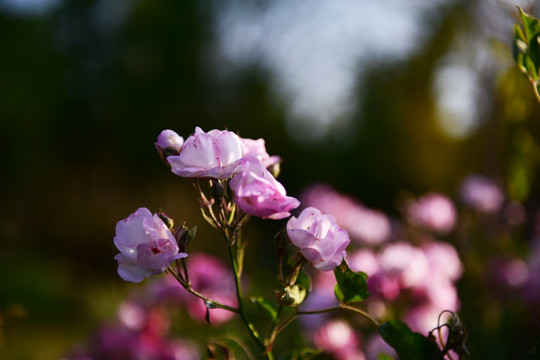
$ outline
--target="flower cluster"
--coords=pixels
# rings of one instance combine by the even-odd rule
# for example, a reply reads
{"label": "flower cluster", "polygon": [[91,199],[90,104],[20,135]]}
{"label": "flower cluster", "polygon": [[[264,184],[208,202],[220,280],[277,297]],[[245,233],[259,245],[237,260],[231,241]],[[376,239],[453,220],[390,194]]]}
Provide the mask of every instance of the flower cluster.
{"label": "flower cluster", "polygon": [[[188,248],[196,234],[196,227],[190,229],[185,223],[175,228],[174,221],[162,212],[153,215],[147,208],[140,208],[127,218],[117,223],[114,243],[120,252],[116,257],[120,277],[126,281],[139,282],[155,274],[167,272],[159,281],[150,282],[147,287],[146,306],[152,309],[167,304],[181,305],[193,319],[215,325],[223,324],[237,315],[267,360],[273,359],[272,349],[277,335],[298,316],[311,315],[303,323],[311,321],[310,334],[315,346],[339,360],[363,360],[368,353],[360,349],[363,339],[350,324],[341,319],[328,318],[328,313],[340,310],[353,311],[379,327],[379,321],[398,311],[408,320],[411,328],[425,333],[437,325],[437,315],[444,310],[456,311],[460,305],[454,283],[461,276],[462,266],[452,245],[430,238],[451,231],[456,219],[456,211],[450,200],[442,195],[433,193],[407,203],[403,222],[392,220],[382,212],[367,208],[354,199],[339,193],[328,186],[319,184],[305,191],[302,197],[303,209],[295,217],[290,214],[302,204],[299,200],[288,195],[284,186],[278,180],[280,157],[268,155],[263,139],[247,139],[227,130],[212,130],[206,133],[198,126],[192,135],[185,139],[172,130],[165,130],[159,134],[155,146],[161,158],[175,175],[191,179],[197,192],[202,216],[223,235],[231,272],[218,258],[202,253],[188,253]],[[272,320],[267,337],[263,337],[250,320],[245,308],[243,269],[246,242],[241,235],[241,228],[250,216],[274,220],[289,219],[274,240],[278,268],[275,304],[261,296],[254,296],[249,299],[270,315]],[[371,336],[366,345],[391,357],[395,353],[380,345],[380,337]],[[415,246],[405,240],[409,234],[405,229],[409,227],[426,230],[422,238],[414,239]],[[154,317],[145,315],[141,317],[126,317],[128,323],[137,326]],[[138,314],[138,306],[126,306],[122,314]],[[212,356],[219,356],[221,344],[207,349]],[[167,342],[155,341],[166,351],[173,351]],[[351,305],[366,301],[367,311]],[[353,250],[346,251],[351,244],[350,233],[354,241]],[[150,354],[150,358],[161,359],[158,355]]]}
{"label": "flower cluster", "polygon": [[[246,214],[267,219],[279,220],[291,216],[290,212],[301,204],[296,198],[287,196],[285,188],[279,183],[268,169],[274,167],[281,159],[277,156],[271,156],[267,153],[263,139],[244,139],[230,131],[211,130],[207,133],[197,126],[194,134],[185,140],[172,130],[165,130],[159,134],[155,146],[162,158],[169,164],[173,173],[182,177],[197,179],[207,178],[225,182],[218,186],[231,188],[234,198],[233,205]],[[163,272],[176,260],[187,257],[186,253],[180,252],[174,235],[157,215],[152,215],[148,209],[142,207],[126,219],[117,223],[115,244],[120,252],[116,257],[119,275],[126,281],[139,282],[153,274]],[[319,237],[316,242],[297,241],[298,235],[292,236],[294,244],[300,248],[303,255],[319,269],[330,270],[339,264],[343,258],[348,241],[348,234],[335,224],[324,229],[326,241],[321,242]],[[299,222],[295,222],[292,218],[287,228],[289,235],[293,234],[296,227],[304,226]],[[330,221],[324,218],[324,224]]]}

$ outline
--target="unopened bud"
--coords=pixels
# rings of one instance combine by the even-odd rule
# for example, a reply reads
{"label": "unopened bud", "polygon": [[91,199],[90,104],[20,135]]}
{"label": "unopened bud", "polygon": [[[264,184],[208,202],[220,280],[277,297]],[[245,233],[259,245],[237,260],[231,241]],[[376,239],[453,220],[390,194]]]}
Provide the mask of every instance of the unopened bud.
{"label": "unopened bud", "polygon": [[156,149],[163,160],[167,163],[166,159],[170,156],[174,156],[178,155],[185,140],[175,132],[167,129],[162,131],[157,138],[157,142],[154,143]]}
{"label": "unopened bud", "polygon": [[189,229],[186,222],[184,222],[182,226],[175,232],[175,237],[177,241],[180,251],[180,252],[184,252],[185,251],[187,247],[195,237],[196,236],[197,226],[192,227],[194,228]]}
{"label": "unopened bud", "polygon": [[214,179],[212,179],[211,191],[212,199],[219,203],[224,196],[226,191],[224,187],[218,180]]}
{"label": "unopened bud", "polygon": [[307,294],[307,290],[300,285],[289,286],[285,287],[283,291],[278,291],[277,294],[279,304],[283,306],[297,306],[301,304],[304,300]]}
{"label": "unopened bud", "polygon": [[174,223],[173,219],[169,217],[169,216],[162,211],[159,211],[158,214],[159,218],[164,222],[168,229],[172,229],[174,225]]}
{"label": "unopened bud", "polygon": [[284,249],[290,246],[290,241],[285,230],[286,229],[282,229],[278,231],[274,237],[274,242],[275,246],[279,249]]}

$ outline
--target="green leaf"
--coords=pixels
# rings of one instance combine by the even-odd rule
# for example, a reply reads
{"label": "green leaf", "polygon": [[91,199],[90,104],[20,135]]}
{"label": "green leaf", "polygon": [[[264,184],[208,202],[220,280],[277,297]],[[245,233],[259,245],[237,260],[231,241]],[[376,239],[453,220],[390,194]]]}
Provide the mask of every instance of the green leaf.
{"label": "green leaf", "polygon": [[385,341],[387,343],[395,349],[400,359],[401,360],[443,360],[443,356],[440,349],[433,339],[427,338],[419,333],[413,332],[410,329],[405,323],[397,320],[391,320],[379,326],[379,332]]}
{"label": "green leaf", "polygon": [[537,19],[527,14],[519,7],[518,7],[524,27],[524,31],[516,24],[513,29],[514,35],[513,50],[514,56],[520,70],[527,75],[534,89],[536,97],[540,101],[539,81],[540,63],[540,20]]}
{"label": "green leaf", "polygon": [[519,67],[522,72],[527,73],[527,70],[525,66],[524,58],[528,50],[528,47],[526,39],[519,25],[514,23],[514,34],[513,53],[515,60]]}
{"label": "green leaf", "polygon": [[527,14],[519,7],[518,7],[520,14],[522,20],[524,25],[525,35],[527,41],[530,45],[533,40],[540,34],[540,21],[537,19]]}
{"label": "green leaf", "polygon": [[368,291],[367,280],[367,274],[360,272],[354,273],[348,266],[344,259],[341,264],[335,268],[334,273],[337,283],[334,291],[335,295],[340,302],[344,304],[355,302],[361,302],[368,298],[370,294]]}
{"label": "green leaf", "polygon": [[279,357],[279,360],[309,360],[314,358],[321,353],[321,351],[316,349],[306,348],[301,350]]}
{"label": "green leaf", "polygon": [[538,64],[535,64],[535,63],[529,55],[524,55],[523,62],[528,74],[532,80],[536,82],[538,79]]}
{"label": "green leaf", "polygon": [[272,303],[268,300],[262,297],[250,297],[251,301],[257,305],[269,315],[272,320],[275,320],[277,317],[277,310],[273,303]]}

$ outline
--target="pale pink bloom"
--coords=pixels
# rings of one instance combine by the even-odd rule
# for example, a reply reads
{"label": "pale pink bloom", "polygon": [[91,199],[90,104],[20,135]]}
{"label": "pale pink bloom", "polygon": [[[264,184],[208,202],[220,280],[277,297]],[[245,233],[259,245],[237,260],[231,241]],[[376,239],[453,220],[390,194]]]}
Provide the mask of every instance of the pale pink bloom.
{"label": "pale pink bloom", "polygon": [[396,278],[403,287],[409,287],[416,286],[422,283],[429,274],[429,264],[425,254],[421,249],[404,242],[400,242],[386,246],[379,256],[379,266],[383,272]]}
{"label": "pale pink bloom", "polygon": [[369,244],[379,244],[389,239],[391,235],[391,225],[389,219],[384,213],[364,207],[358,204],[347,213],[343,214],[343,226],[348,230],[352,237],[357,239],[362,242]]}
{"label": "pale pink bloom", "polygon": [[158,136],[155,144],[159,149],[164,150],[174,151],[177,155],[179,153],[184,142],[184,139],[172,130],[166,129],[161,132]]}
{"label": "pale pink bloom", "polygon": [[340,194],[327,184],[318,184],[310,187],[302,194],[302,203],[306,206],[311,206],[319,209],[324,213],[334,216],[339,225],[347,230],[351,238],[367,244],[379,244],[389,239],[391,235],[391,225],[387,216],[381,212],[367,208],[348,196]]}
{"label": "pale pink bloom", "polygon": [[407,206],[406,210],[408,219],[412,224],[423,227],[427,229],[442,233],[449,232],[454,226],[456,219],[456,211],[452,202],[445,196],[435,193],[431,193],[422,197],[417,201],[410,202]]}
{"label": "pale pink bloom", "polygon": [[118,273],[122,279],[132,282],[139,282],[152,275],[164,272],[174,260],[187,257],[187,253],[180,253],[178,245],[174,236],[157,214],[152,215],[148,209],[144,208],[140,208],[126,219],[119,221],[116,226],[116,235],[114,238],[114,244],[121,253],[114,257],[118,262]]}
{"label": "pale pink bloom", "polygon": [[[229,306],[233,307],[237,306],[237,300],[235,290],[235,282],[233,274],[230,271],[218,258],[205,254],[192,254],[189,258],[188,265],[189,279],[194,290],[209,298]],[[203,300],[185,291],[183,291],[183,297],[188,311],[191,317],[199,321],[205,321],[207,310]],[[209,310],[210,319],[211,323],[217,325],[225,322],[231,319],[235,313],[223,309],[217,308]]]}
{"label": "pale pink bloom", "polygon": [[504,197],[502,191],[496,183],[489,178],[477,175],[469,175],[462,183],[460,187],[460,198],[466,205],[480,212],[487,213],[492,213],[498,211],[503,203]]}
{"label": "pale pink bloom", "polygon": [[337,283],[333,272],[316,272],[313,276],[313,285],[314,289],[331,294],[332,297],[334,297],[334,290]]}
{"label": "pale pink bloom", "polygon": [[245,149],[244,155],[256,155],[263,164],[265,168],[267,168],[279,162],[281,157],[277,156],[270,156],[267,152],[264,139],[261,138],[256,140],[247,138],[240,138],[243,144]]}
{"label": "pale pink bloom", "polygon": [[230,131],[226,131],[212,130],[206,133],[200,128],[196,126],[195,133],[188,138],[184,143],[178,156],[169,156],[167,159],[172,168],[172,172],[181,177],[196,178],[207,177],[219,179],[225,179],[231,177],[238,166],[240,160],[244,155],[245,150],[241,140],[236,134]]}
{"label": "pale pink bloom", "polygon": [[459,258],[459,256],[455,248],[451,244],[443,242],[430,242],[423,245],[422,249],[427,258],[430,268],[434,271],[443,273],[449,279],[454,281],[460,278],[463,272],[463,266]]}
{"label": "pale pink bloom", "polygon": [[290,210],[297,208],[301,204],[298,200],[292,197],[286,195],[286,191],[282,184],[278,182],[262,163],[256,155],[249,155],[242,159],[239,172],[230,180],[230,187],[234,193],[235,202],[241,210],[248,214],[264,218],[273,219],[281,219],[290,216]]}
{"label": "pale pink bloom", "polygon": [[401,293],[401,289],[405,287],[399,282],[397,274],[391,274],[383,272],[378,272],[368,278],[368,287],[370,291],[375,295],[381,297],[386,300],[391,301],[397,299]]}
{"label": "pale pink bloom", "polygon": [[313,340],[316,347],[334,356],[335,359],[340,360],[365,360],[364,354],[358,350],[359,344],[359,340],[354,331],[346,321],[342,320],[331,320],[331,321],[321,326],[314,335]]}
{"label": "pale pink bloom", "polygon": [[376,273],[379,269],[379,265],[377,256],[372,250],[363,249],[356,251],[347,257],[347,262],[349,266],[352,270],[356,272],[361,271],[365,273],[370,276]]}
{"label": "pale pink bloom", "polygon": [[439,309],[442,311],[446,309],[448,310],[457,311],[461,305],[458,297],[457,290],[453,282],[441,275],[434,274],[426,279],[425,283],[413,289],[416,294],[416,300],[425,304],[429,304],[433,307]]}
{"label": "pale pink bloom", "polygon": [[333,216],[329,215],[323,215],[317,208],[309,207],[302,211],[298,218],[291,217],[286,226],[288,235],[291,241],[300,251],[305,258],[312,263],[314,267],[320,270],[327,271],[332,270],[341,263],[346,253],[345,249],[349,245],[350,241],[347,231],[338,226]]}
{"label": "pale pink bloom", "polygon": [[121,304],[118,310],[118,318],[123,325],[127,328],[134,330],[139,330],[146,326],[148,321],[148,312],[146,308],[141,305],[134,302],[128,301]]}

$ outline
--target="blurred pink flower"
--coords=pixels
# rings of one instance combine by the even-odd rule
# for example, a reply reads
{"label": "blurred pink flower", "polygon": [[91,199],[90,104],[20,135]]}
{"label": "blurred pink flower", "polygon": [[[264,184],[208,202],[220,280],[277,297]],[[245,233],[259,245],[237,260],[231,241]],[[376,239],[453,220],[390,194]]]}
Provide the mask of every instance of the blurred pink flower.
{"label": "blurred pink flower", "polygon": [[432,330],[436,327],[438,322],[438,318],[440,314],[443,310],[450,310],[455,311],[455,309],[448,309],[437,307],[432,304],[428,303],[420,305],[411,307],[406,311],[403,317],[404,320],[411,329],[412,331],[422,333],[425,337]]}
{"label": "blurred pink flower", "polygon": [[302,203],[306,206],[311,206],[319,209],[324,213],[334,216],[339,225],[347,230],[351,238],[367,244],[378,244],[387,240],[391,234],[391,225],[387,216],[382,212],[366,208],[350,197],[340,194],[327,184],[318,184],[310,187],[302,194]]}
{"label": "blurred pink flower", "polygon": [[[416,320],[413,316],[419,315],[417,323],[423,323],[426,310],[435,311],[449,310],[457,311],[459,307],[459,300],[454,283],[462,274],[463,266],[455,250],[450,244],[439,242],[428,242],[419,247],[403,242],[386,245],[378,255],[370,254],[364,250],[352,255],[348,260],[353,270],[362,270],[362,263],[369,272],[368,287],[373,296],[367,301],[374,306],[371,312],[379,315],[384,315],[385,309],[375,305],[382,299],[387,305],[398,304],[412,311],[409,315]],[[418,310],[420,306],[422,311]]]}
{"label": "blurred pink flower", "polygon": [[489,178],[477,175],[469,175],[462,183],[459,191],[460,197],[464,204],[480,212],[487,213],[492,213],[498,211],[503,203],[504,197],[502,191],[496,183]]}
{"label": "blurred pink flower", "polygon": [[347,231],[338,226],[333,216],[329,215],[323,215],[317,208],[309,207],[302,211],[298,218],[292,217],[288,222],[286,227],[288,236],[293,244],[300,249],[300,251],[305,258],[312,263],[316,269],[326,271],[333,270],[336,266],[340,264],[346,254],[345,248],[349,245],[350,241]]}
{"label": "blurred pink flower", "polygon": [[427,243],[422,246],[423,251],[428,260],[429,266],[432,271],[441,272],[450,280],[454,281],[460,278],[463,272],[463,266],[459,258],[459,256],[456,250],[451,244],[444,242],[437,242],[433,241]]}
{"label": "blurred pink flower", "polygon": [[364,354],[358,350],[359,346],[359,338],[347,322],[343,320],[331,320],[320,327],[315,333],[313,337],[313,340],[316,347],[333,356],[337,360],[365,360]]}
{"label": "blurred pink flower", "polygon": [[121,253],[114,257],[118,262],[118,273],[122,279],[132,282],[139,282],[152,275],[164,272],[173,261],[177,259],[187,257],[187,253],[179,253],[179,248],[174,236],[157,214],[152,216],[151,212],[145,208],[140,208],[126,219],[119,221],[116,225],[116,235],[114,238],[114,244]]}
{"label": "blurred pink flower", "polygon": [[[205,296],[226,305],[234,307],[238,305],[235,290],[235,281],[233,275],[230,271],[218,258],[205,254],[194,254],[189,257],[188,265],[189,277],[193,289]],[[191,317],[199,321],[205,321],[207,309],[203,300],[183,290],[183,300]],[[231,319],[235,314],[227,310],[217,308],[209,310],[210,319],[211,323],[217,325],[225,322]]]}
{"label": "blurred pink flower", "polygon": [[356,251],[351,254],[347,256],[347,262],[349,266],[352,270],[356,272],[360,271],[364,272],[369,276],[373,275],[378,271],[379,267],[378,258],[376,254],[372,250],[364,249]]}
{"label": "blurred pink flower", "polygon": [[244,155],[256,155],[263,164],[265,168],[267,168],[279,162],[281,157],[277,156],[270,156],[267,152],[264,139],[261,138],[256,140],[247,138],[240,138],[243,144],[245,149]]}
{"label": "blurred pink flower", "polygon": [[234,133],[230,131],[226,131],[212,130],[207,133],[197,126],[194,134],[189,137],[184,143],[178,156],[169,156],[167,159],[172,168],[172,172],[178,176],[191,178],[206,177],[221,179],[225,179],[232,176],[245,152],[244,146],[240,138]]}
{"label": "blurred pink flower", "polygon": [[172,339],[168,338],[170,327],[168,316],[158,307],[144,305],[133,302],[122,303],[118,316],[118,320],[105,325],[99,329],[84,347],[72,351],[64,360],[103,359],[137,359],[170,360],[180,359],[185,360],[200,360],[200,354],[196,346],[191,342],[181,339]]}
{"label": "blurred pink flower", "polygon": [[398,242],[386,246],[379,255],[379,264],[381,271],[392,276],[395,276],[401,286],[406,287],[416,286],[422,283],[429,274],[430,269],[428,261],[425,254],[421,249],[404,242]]}
{"label": "blurred pink flower", "polygon": [[453,203],[446,197],[440,194],[435,193],[431,193],[422,197],[416,201],[412,201],[406,205],[406,211],[408,220],[413,224],[431,230],[442,233],[447,233],[453,228],[456,220],[456,211]]}
{"label": "blurred pink flower", "polygon": [[286,195],[286,191],[282,184],[278,182],[262,163],[256,155],[248,155],[241,160],[240,170],[230,181],[230,186],[234,193],[235,201],[241,210],[248,214],[264,218],[275,219],[281,219],[290,216],[290,210],[297,208],[301,204],[298,200],[292,197]]}

